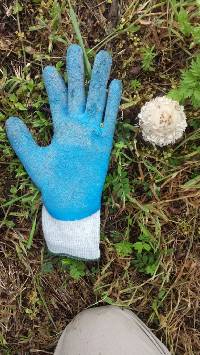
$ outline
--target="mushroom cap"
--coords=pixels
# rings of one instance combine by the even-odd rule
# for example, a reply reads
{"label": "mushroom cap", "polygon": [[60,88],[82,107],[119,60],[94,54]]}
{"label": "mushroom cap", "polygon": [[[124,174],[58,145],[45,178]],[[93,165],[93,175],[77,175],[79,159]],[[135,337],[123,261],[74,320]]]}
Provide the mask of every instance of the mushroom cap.
{"label": "mushroom cap", "polygon": [[142,131],[142,135],[144,140],[156,145],[160,146],[164,146],[173,143],[180,138],[181,138],[187,126],[186,117],[184,111],[184,107],[180,105],[177,101],[171,99],[165,96],[161,97],[157,97],[144,104],[138,116],[139,118],[139,125]]}

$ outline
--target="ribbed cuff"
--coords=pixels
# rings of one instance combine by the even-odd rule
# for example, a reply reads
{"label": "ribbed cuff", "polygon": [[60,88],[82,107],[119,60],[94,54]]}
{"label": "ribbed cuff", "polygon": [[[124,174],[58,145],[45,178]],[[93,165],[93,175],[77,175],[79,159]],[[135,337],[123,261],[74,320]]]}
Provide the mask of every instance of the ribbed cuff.
{"label": "ribbed cuff", "polygon": [[55,254],[61,255],[65,255],[71,257],[88,260],[95,260],[99,259],[100,255],[99,245],[100,237],[100,211],[98,211],[92,215],[87,217],[80,220],[72,221],[64,221],[56,219],[50,215],[43,205],[42,212],[42,223],[44,236],[48,247],[49,251]]}

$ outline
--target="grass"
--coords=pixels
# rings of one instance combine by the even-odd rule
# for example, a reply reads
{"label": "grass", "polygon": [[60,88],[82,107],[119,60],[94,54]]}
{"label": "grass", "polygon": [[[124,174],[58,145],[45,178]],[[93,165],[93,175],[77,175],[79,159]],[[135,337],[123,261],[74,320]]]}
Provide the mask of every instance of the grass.
{"label": "grass", "polygon": [[[108,21],[110,5],[108,1],[70,1],[79,22],[79,31],[71,22],[68,1],[38,0],[16,1],[9,5],[3,0],[0,9],[3,25],[0,43],[1,55],[0,77],[1,83],[0,102],[1,192],[1,258],[0,262],[1,288],[1,333],[0,337],[1,353],[6,354],[43,352],[51,354],[62,331],[68,322],[81,310],[95,305],[112,304],[127,307],[137,313],[175,355],[199,355],[200,344],[199,303],[200,296],[199,221],[199,170],[200,111],[188,98],[184,101],[188,122],[186,134],[177,144],[162,149],[153,147],[143,142],[137,124],[137,115],[142,105],[152,97],[165,94],[179,86],[182,70],[188,68],[199,53],[198,26],[200,9],[195,1],[153,1],[149,2],[129,1],[122,2],[117,28]],[[41,204],[39,192],[32,184],[8,143],[5,133],[4,124],[9,115],[18,115],[23,118],[40,144],[45,145],[50,141],[52,132],[49,107],[41,76],[42,69],[48,62],[55,65],[64,74],[66,45],[76,41],[77,32],[81,36],[85,50],[85,58],[92,64],[94,54],[103,47],[112,53],[114,62],[112,77],[122,78],[124,89],[112,157],[103,195],[101,225],[101,258],[99,263],[87,263],[50,256],[45,248],[40,221]]]}

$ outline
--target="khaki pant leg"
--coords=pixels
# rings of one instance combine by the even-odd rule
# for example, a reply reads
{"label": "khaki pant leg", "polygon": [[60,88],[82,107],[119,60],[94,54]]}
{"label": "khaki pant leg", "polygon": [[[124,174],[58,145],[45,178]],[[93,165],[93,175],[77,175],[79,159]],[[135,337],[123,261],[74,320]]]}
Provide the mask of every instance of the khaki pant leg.
{"label": "khaki pant leg", "polygon": [[54,355],[171,355],[167,349],[156,337],[151,331],[133,312],[113,306],[104,306],[85,310],[76,316],[65,329],[59,341],[56,349]]}

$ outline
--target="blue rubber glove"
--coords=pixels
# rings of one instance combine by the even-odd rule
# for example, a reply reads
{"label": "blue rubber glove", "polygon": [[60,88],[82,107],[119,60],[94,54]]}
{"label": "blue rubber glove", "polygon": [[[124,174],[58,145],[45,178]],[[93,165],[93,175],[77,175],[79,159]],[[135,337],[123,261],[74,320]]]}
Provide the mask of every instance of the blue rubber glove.
{"label": "blue rubber glove", "polygon": [[112,61],[107,51],[100,51],[97,55],[94,62],[87,100],[85,96],[84,73],[84,66],[82,49],[77,45],[70,45],[67,51],[67,72],[68,80],[67,87],[54,66],[48,66],[44,69],[43,76],[49,100],[53,123],[54,133],[51,144],[46,147],[41,147],[36,144],[25,124],[18,117],[10,117],[6,123],[7,135],[12,146],[32,180],[42,193],[43,202],[49,214],[57,220],[68,221],[79,220],[92,215],[100,209],[102,191],[107,171],[115,126],[121,95],[121,81],[113,80],[110,84],[107,96],[107,87]]}

